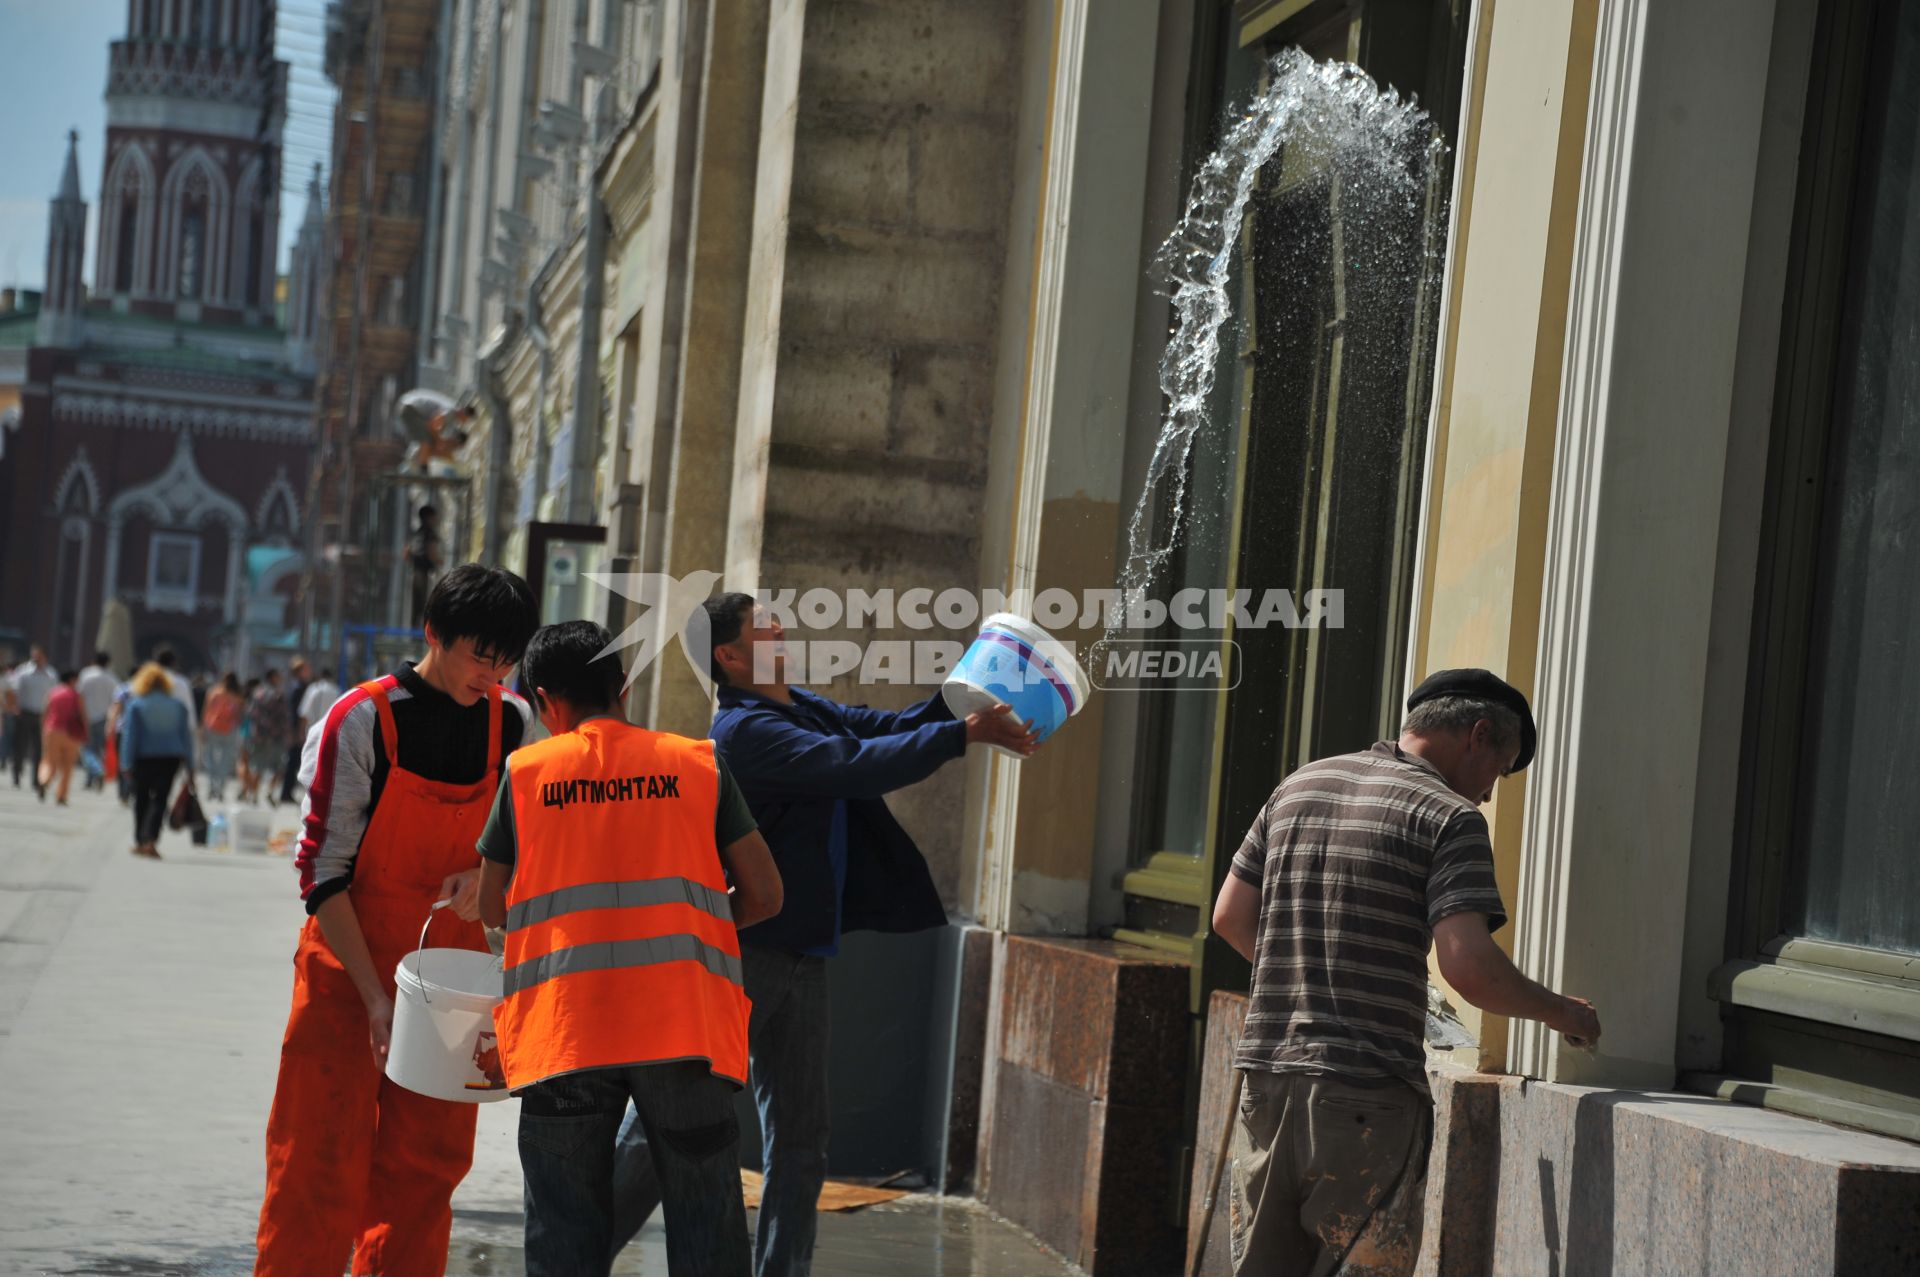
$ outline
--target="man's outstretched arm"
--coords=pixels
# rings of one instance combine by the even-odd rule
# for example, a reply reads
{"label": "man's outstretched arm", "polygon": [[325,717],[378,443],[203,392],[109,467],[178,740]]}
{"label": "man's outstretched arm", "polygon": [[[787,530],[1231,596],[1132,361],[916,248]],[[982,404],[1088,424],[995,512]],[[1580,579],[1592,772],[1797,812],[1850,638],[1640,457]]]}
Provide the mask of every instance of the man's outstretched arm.
{"label": "man's outstretched arm", "polygon": [[1597,1014],[1586,1000],[1558,995],[1524,975],[1494,941],[1488,927],[1488,914],[1470,911],[1451,914],[1433,925],[1436,962],[1448,984],[1470,1003],[1484,1011],[1506,1016],[1536,1020],[1567,1037],[1572,1045],[1588,1050],[1597,1043],[1601,1030]]}
{"label": "man's outstretched arm", "polygon": [[1038,744],[1005,706],[998,706],[957,721],[949,718],[905,732],[864,739],[814,731],[772,715],[749,717],[727,734],[722,749],[727,765],[742,787],[762,799],[801,797],[875,798],[925,779],[946,763],[962,757],[969,743],[998,744],[1030,755]]}

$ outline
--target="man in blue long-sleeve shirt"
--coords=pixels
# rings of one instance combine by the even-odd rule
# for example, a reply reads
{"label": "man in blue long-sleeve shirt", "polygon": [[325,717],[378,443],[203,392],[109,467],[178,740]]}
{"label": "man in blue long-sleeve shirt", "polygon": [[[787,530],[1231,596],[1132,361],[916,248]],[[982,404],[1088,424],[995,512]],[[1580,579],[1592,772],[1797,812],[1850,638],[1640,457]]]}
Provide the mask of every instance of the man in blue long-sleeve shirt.
{"label": "man in blue long-sleeve shirt", "polygon": [[[910,932],[944,925],[947,916],[923,856],[889,811],[882,795],[925,779],[978,741],[1030,755],[1039,742],[1004,704],[956,721],[939,695],[897,713],[842,705],[787,683],[783,628],[750,595],[733,593],[706,603],[719,705],[710,734],[769,843],[786,891],[781,914],[740,932],[746,991],[752,1005],[749,1033],[751,1083],[762,1123],[764,1180],[755,1247],[755,1277],[805,1277],[810,1271],[817,1199],[825,1178],[829,1128],[827,1077],[828,1007],[826,965],[847,930]],[[642,1133],[630,1114],[620,1142],[616,1172],[616,1251],[635,1234],[659,1200]]]}

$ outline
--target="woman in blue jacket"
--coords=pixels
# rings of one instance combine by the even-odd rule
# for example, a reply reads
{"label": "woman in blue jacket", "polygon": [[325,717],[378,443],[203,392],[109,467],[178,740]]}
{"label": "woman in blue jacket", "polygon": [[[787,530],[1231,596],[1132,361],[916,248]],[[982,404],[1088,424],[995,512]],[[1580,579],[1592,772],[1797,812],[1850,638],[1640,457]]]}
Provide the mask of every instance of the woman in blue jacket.
{"label": "woman in blue jacket", "polygon": [[133,778],[135,839],[132,853],[139,856],[158,858],[157,842],[175,774],[184,764],[191,775],[193,747],[191,726],[185,705],[171,694],[171,676],[158,664],[148,663],[137,672],[131,683],[131,697],[122,718],[121,765],[131,770]]}

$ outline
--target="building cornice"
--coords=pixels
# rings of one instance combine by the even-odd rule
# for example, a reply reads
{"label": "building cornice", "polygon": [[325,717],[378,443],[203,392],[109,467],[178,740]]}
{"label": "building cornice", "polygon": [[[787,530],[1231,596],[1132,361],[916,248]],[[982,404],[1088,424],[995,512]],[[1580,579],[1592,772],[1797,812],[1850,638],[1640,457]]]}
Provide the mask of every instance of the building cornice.
{"label": "building cornice", "polygon": [[123,428],[194,432],[201,435],[283,442],[303,442],[311,437],[312,420],[309,405],[301,404],[297,413],[266,410],[259,404],[222,396],[216,402],[205,396],[169,395],[159,392],[125,393],[125,388],[108,383],[89,386],[76,385],[67,378],[56,379],[53,414],[56,421]]}

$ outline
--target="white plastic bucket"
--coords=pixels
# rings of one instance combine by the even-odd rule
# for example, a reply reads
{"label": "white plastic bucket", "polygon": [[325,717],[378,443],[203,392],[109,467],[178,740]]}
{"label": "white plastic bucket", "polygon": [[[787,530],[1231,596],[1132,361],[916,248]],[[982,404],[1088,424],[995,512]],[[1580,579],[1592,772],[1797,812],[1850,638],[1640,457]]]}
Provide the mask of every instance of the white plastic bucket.
{"label": "white plastic bucket", "polygon": [[[1047,738],[1086,704],[1090,682],[1073,653],[1037,624],[1012,614],[1000,613],[987,616],[978,635],[942,687],[943,698],[959,719],[1000,702],[1009,705],[1020,720],[1031,723],[1041,741]],[[1018,758],[1011,750],[1000,751]]]}
{"label": "white plastic bucket", "polygon": [[503,975],[499,961],[491,953],[461,949],[419,948],[402,959],[396,970],[396,997],[386,1075],[396,1083],[418,1093],[447,1101],[482,1103],[509,1097],[499,1062],[492,1012],[503,999]]}
{"label": "white plastic bucket", "polygon": [[228,826],[231,849],[235,852],[265,855],[269,853],[269,841],[272,830],[272,817],[269,812],[243,804],[235,804],[227,808]]}

